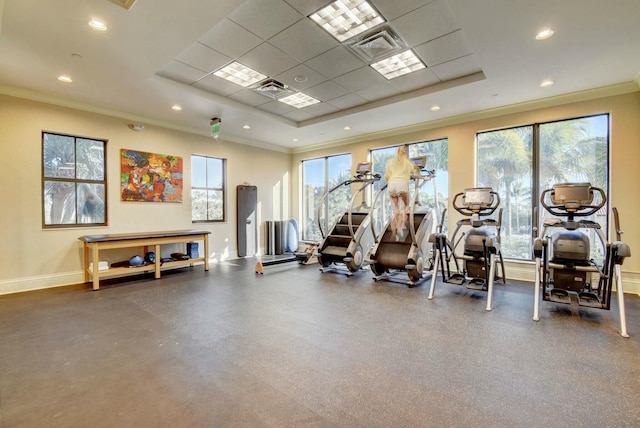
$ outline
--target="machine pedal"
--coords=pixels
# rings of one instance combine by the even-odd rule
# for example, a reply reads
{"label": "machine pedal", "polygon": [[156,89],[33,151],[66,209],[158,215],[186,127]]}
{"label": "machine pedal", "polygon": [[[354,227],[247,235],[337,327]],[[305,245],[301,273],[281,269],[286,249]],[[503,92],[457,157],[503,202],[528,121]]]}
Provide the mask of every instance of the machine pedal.
{"label": "machine pedal", "polygon": [[482,279],[481,279],[476,278],[472,279],[467,283],[466,288],[474,290],[482,290],[486,291],[487,290],[486,281]]}
{"label": "machine pedal", "polygon": [[553,288],[549,293],[549,299],[554,302],[558,303],[569,304],[571,303],[571,299],[568,290]]}
{"label": "machine pedal", "polygon": [[454,284],[459,285],[463,285],[466,281],[466,279],[464,275],[460,274],[452,274],[445,282]]}
{"label": "machine pedal", "polygon": [[328,246],[321,250],[321,254],[323,255],[338,256],[344,257],[346,254],[347,247],[332,246]]}
{"label": "machine pedal", "polygon": [[580,292],[577,296],[577,301],[579,306],[582,306],[596,308],[602,308],[602,304],[600,300],[596,294],[589,292]]}

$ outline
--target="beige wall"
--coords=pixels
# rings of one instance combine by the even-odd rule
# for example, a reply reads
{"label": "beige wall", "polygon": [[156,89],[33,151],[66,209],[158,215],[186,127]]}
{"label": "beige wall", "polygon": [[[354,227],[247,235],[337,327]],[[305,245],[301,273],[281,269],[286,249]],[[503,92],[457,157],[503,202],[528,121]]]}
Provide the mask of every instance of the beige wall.
{"label": "beige wall", "polygon": [[[396,130],[357,141],[344,141],[327,148],[288,154],[148,125],[143,132],[134,132],[127,128],[127,120],[18,98],[0,95],[0,145],[4,163],[0,173],[3,186],[3,208],[0,212],[0,294],[82,282],[82,247],[77,238],[81,235],[198,228],[211,231],[211,261],[236,257],[235,187],[246,182],[258,186],[260,246],[264,247],[263,222],[291,217],[300,218],[300,160],[350,151],[354,164],[368,157],[368,149],[445,137],[449,138],[449,195],[474,184],[474,140],[476,131],[606,112],[611,113],[611,203],[619,209],[625,241],[631,245],[633,255],[640,251],[640,222],[635,220],[640,213],[640,91],[626,87],[612,91],[595,91],[590,94],[545,101],[457,118],[400,131]],[[107,139],[109,227],[42,230],[41,207],[41,135],[42,130]],[[183,156],[185,165],[184,203],[178,204],[120,202],[119,194],[119,152],[121,148]],[[191,153],[227,158],[227,221],[223,223],[190,223],[190,157]],[[623,264],[625,290],[640,294],[640,256],[633,256]],[[519,263],[507,266],[508,277],[530,279],[534,276],[531,264]],[[449,227],[456,223],[456,216],[449,216]],[[257,158],[261,168],[254,167]]]}
{"label": "beige wall", "polygon": [[[417,130],[405,134],[386,135],[365,141],[354,142],[339,146],[296,153],[292,160],[292,167],[295,172],[292,182],[292,189],[298,189],[300,180],[299,168],[302,160],[339,153],[351,152],[354,169],[356,163],[367,159],[368,149],[447,137],[449,144],[449,194],[453,195],[465,188],[475,186],[475,135],[478,131],[602,113],[611,113],[611,191],[609,195],[611,205],[618,208],[624,233],[623,240],[631,246],[632,256],[623,263],[624,290],[640,294],[640,221],[636,220],[640,214],[640,94],[637,86],[626,86],[623,94],[602,96],[602,91],[576,95],[562,100],[548,100],[493,112],[486,112],[448,120],[440,126],[430,125],[429,129]],[[534,271],[532,263],[507,263],[507,277],[527,280],[533,280]],[[294,191],[292,201],[293,215],[299,217],[300,191]],[[458,219],[449,205],[448,227],[451,231]],[[621,87],[612,88],[609,92],[621,92]],[[575,101],[589,96],[598,98]]]}
{"label": "beige wall", "polygon": [[[0,180],[3,184],[3,199],[0,222],[0,294],[18,291],[82,282],[82,247],[77,238],[81,235],[188,229],[204,229],[212,232],[210,241],[212,261],[236,257],[236,186],[245,183],[257,186],[259,207],[258,219],[261,226],[264,221],[284,219],[289,215],[289,178],[290,154],[253,147],[147,125],[143,132],[134,132],[127,127],[128,122],[122,119],[6,96],[0,96],[0,145],[4,164],[0,171]],[[41,169],[41,131],[47,131],[107,140],[107,158],[109,227],[101,227],[42,230]],[[119,152],[122,148],[181,156],[184,161],[184,203],[141,203],[120,201],[119,172]],[[227,159],[227,220],[223,223],[191,223],[190,174],[190,154],[208,155]],[[112,262],[133,255],[114,252],[105,260]],[[262,247],[264,234],[261,230],[260,237]],[[257,158],[261,167],[256,167]]]}

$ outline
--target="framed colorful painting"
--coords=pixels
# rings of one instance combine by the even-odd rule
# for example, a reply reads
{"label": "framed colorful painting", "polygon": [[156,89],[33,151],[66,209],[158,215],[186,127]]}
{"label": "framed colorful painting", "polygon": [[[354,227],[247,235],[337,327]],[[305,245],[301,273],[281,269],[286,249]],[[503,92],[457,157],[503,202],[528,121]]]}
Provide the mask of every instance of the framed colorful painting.
{"label": "framed colorful painting", "polygon": [[183,202],[183,161],[181,157],[169,155],[143,152],[121,148],[120,156],[121,164],[121,201],[150,202]]}

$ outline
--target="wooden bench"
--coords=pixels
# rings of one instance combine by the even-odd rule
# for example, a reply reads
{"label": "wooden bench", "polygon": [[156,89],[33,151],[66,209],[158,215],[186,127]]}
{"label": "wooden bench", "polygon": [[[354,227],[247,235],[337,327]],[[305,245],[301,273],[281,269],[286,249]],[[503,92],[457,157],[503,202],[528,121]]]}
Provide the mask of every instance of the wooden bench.
{"label": "wooden bench", "polygon": [[[156,279],[160,278],[161,267],[165,268],[178,267],[188,265],[192,265],[196,262],[204,262],[204,270],[209,271],[209,258],[208,237],[211,232],[202,230],[179,230],[175,231],[135,233],[121,234],[93,235],[82,236],[77,239],[84,242],[84,282],[88,283],[92,278],[94,290],[99,290],[99,279],[116,276],[153,272]],[[152,251],[156,254],[155,263],[141,266],[111,267],[107,270],[99,270],[100,251],[105,249],[140,247],[144,251]],[[204,241],[202,257],[161,262],[160,245],[191,242],[192,241]],[[89,269],[91,261],[94,269]]]}

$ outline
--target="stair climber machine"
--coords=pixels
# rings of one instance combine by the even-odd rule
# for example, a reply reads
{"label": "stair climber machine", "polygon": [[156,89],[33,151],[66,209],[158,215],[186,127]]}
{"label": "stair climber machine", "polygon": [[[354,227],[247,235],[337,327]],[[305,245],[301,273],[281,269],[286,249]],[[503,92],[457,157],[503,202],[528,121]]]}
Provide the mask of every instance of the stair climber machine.
{"label": "stair climber machine", "polygon": [[[486,311],[491,311],[493,287],[496,277],[496,265],[499,260],[503,284],[505,281],[504,264],[500,247],[500,236],[502,209],[498,210],[498,220],[489,218],[496,210],[500,203],[500,196],[489,187],[467,188],[462,192],[455,195],[452,204],[455,210],[464,216],[457,224],[450,241],[442,232],[433,234],[429,238],[430,242],[434,245],[436,253],[434,271],[428,296],[429,301],[434,298],[438,269],[442,269],[442,279],[444,283],[464,285],[469,289],[487,291],[487,300]],[[463,240],[463,254],[457,254],[456,249]],[[455,272],[451,273],[450,267],[452,260],[455,267]],[[441,223],[443,223],[445,213],[443,212]]]}
{"label": "stair climber machine", "polygon": [[[544,301],[568,304],[575,302],[582,307],[610,310],[612,287],[615,280],[619,308],[620,334],[624,337],[629,337],[627,332],[621,266],[625,258],[630,256],[630,247],[622,241],[617,209],[613,207],[616,235],[616,241],[609,244],[599,223],[584,218],[595,214],[606,205],[607,200],[603,190],[588,183],[561,183],[543,191],[540,200],[543,207],[550,213],[556,217],[544,219],[539,236],[534,239],[534,254],[536,266],[534,311],[533,320],[538,322],[540,295]],[[590,241],[588,235],[592,230],[596,233],[602,246],[604,261],[600,264],[591,257]],[[556,233],[548,233],[555,229]]]}
{"label": "stair climber machine", "polygon": [[[382,280],[405,283],[410,287],[418,286],[420,281],[427,279],[429,272],[425,265],[425,260],[430,261],[432,257],[432,245],[428,242],[428,238],[435,230],[435,211],[431,209],[417,209],[417,200],[421,187],[435,176],[435,171],[426,171],[426,156],[411,159],[416,169],[412,177],[413,188],[407,224],[408,233],[401,235],[397,234],[392,228],[393,218],[390,219],[379,234],[375,231],[374,222],[371,223],[371,230],[375,243],[368,254],[366,260],[375,276],[374,281]],[[372,207],[380,200],[385,201],[379,197],[387,188],[386,184],[376,193]],[[404,279],[404,273],[409,277]]]}
{"label": "stair climber machine", "polygon": [[[366,202],[365,190],[380,178],[380,174],[373,174],[370,162],[358,163],[354,178],[345,181],[335,186],[323,195],[318,212],[318,224],[322,239],[317,251],[317,258],[323,272],[335,271],[345,273],[350,276],[362,267],[364,256],[374,242],[370,227],[372,210]],[[331,193],[345,186],[359,185],[361,186],[353,193],[346,211],[340,215],[331,228],[329,233],[325,235],[320,220],[323,207]],[[362,201],[360,205],[353,207],[360,195]]]}

